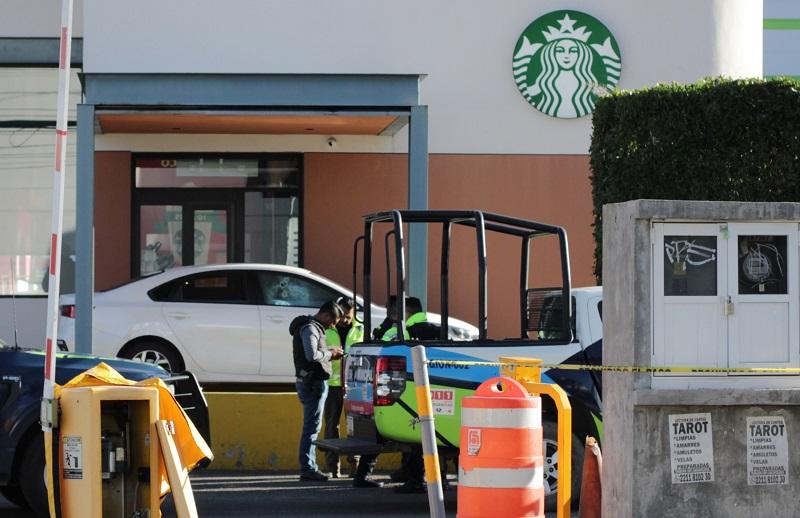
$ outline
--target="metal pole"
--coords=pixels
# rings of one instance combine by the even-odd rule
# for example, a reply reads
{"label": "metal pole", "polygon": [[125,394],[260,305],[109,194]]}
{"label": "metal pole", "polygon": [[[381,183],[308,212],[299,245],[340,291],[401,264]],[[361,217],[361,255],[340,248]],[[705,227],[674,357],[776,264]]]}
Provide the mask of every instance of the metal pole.
{"label": "metal pole", "polygon": [[431,518],[445,518],[444,500],[440,468],[436,443],[434,418],[432,414],[432,405],[425,350],[425,346],[414,346],[411,351],[414,378],[416,391],[417,409],[421,426],[421,438],[430,512]]}
{"label": "metal pole", "polygon": [[407,318],[405,314],[405,299],[406,295],[405,286],[405,268],[402,223],[402,217],[400,211],[396,210],[391,212],[393,213],[393,231],[395,239],[395,253],[397,296],[397,315],[394,315],[397,319],[396,325],[397,329],[397,340],[401,341],[405,340],[405,319]]}
{"label": "metal pole", "polygon": [[475,223],[477,242],[478,268],[479,282],[478,290],[479,300],[479,317],[478,321],[479,339],[485,341],[488,337],[488,319],[487,321],[488,305],[487,298],[488,292],[486,246],[485,223],[483,213],[479,211],[475,211]]}

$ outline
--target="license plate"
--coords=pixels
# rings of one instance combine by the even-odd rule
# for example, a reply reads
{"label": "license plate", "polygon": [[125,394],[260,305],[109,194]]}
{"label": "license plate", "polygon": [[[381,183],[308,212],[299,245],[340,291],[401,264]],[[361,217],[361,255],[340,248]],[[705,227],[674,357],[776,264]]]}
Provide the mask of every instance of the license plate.
{"label": "license plate", "polygon": [[352,436],[354,432],[354,427],[353,416],[351,415],[347,415],[346,418],[346,432],[348,436]]}

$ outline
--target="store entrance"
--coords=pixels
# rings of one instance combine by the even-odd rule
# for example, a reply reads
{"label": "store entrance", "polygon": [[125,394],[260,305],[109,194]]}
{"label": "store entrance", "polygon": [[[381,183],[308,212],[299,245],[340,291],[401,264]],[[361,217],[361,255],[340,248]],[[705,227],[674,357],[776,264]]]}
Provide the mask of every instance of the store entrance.
{"label": "store entrance", "polygon": [[240,156],[181,156],[177,157],[149,156],[134,158],[133,242],[132,275],[136,277],[179,266],[253,262],[299,265],[299,233],[301,156],[294,155]]}

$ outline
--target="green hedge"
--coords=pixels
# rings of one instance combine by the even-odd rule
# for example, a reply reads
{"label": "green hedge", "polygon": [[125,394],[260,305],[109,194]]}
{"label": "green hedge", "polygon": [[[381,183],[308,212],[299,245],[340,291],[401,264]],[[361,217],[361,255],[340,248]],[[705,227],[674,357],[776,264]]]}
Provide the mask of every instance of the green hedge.
{"label": "green hedge", "polygon": [[595,276],[602,282],[602,205],[636,199],[724,200],[745,201],[800,201],[800,82],[791,79],[743,80],[710,79],[691,85],[660,85],[643,90],[615,92],[599,100],[593,116],[593,130],[590,155],[594,210],[595,256]]}

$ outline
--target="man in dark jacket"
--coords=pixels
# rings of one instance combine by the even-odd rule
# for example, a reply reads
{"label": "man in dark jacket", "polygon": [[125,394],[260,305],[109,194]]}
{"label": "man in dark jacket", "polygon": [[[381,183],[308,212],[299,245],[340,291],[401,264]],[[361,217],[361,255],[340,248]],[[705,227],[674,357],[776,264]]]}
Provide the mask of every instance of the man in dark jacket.
{"label": "man in dark jacket", "polygon": [[314,443],[321,428],[321,418],[327,393],[327,381],[331,374],[331,361],[343,357],[342,348],[329,348],[326,343],[325,334],[326,329],[334,328],[343,315],[342,309],[333,301],[324,304],[315,315],[297,317],[290,324],[289,331],[293,338],[293,354],[296,376],[297,393],[303,408],[303,425],[300,438],[298,457],[300,468],[300,481],[327,481],[329,477],[319,471],[316,461],[316,448]]}

